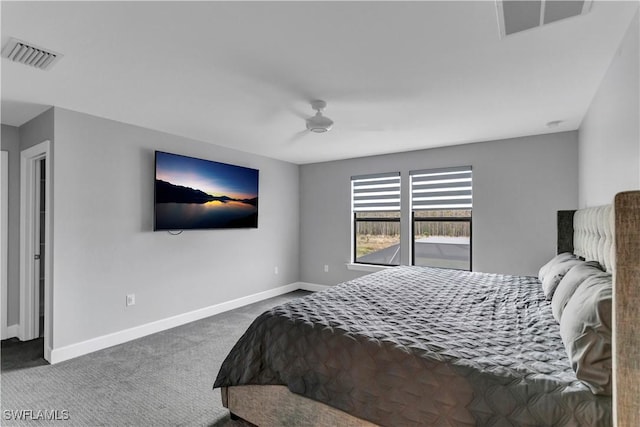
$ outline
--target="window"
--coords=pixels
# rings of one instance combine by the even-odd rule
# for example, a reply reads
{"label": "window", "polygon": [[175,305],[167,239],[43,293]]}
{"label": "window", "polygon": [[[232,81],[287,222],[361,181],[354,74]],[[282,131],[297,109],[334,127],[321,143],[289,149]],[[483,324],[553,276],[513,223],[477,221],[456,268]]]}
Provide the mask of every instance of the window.
{"label": "window", "polygon": [[414,171],[410,172],[411,184],[412,228],[413,240],[412,261],[413,265],[427,266],[471,270],[471,235],[472,213],[472,171],[470,166],[461,167]]}
{"label": "window", "polygon": [[352,197],[353,232],[353,263],[359,263],[386,265],[400,265],[400,173],[395,173],[382,174],[351,177]]}

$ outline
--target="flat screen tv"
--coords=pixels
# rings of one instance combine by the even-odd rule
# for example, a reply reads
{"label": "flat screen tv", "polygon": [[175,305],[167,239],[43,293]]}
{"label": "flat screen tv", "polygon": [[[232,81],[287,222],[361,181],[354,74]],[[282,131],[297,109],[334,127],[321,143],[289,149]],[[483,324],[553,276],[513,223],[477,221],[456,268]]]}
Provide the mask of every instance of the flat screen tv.
{"label": "flat screen tv", "polygon": [[154,231],[205,229],[246,228],[258,228],[258,194],[259,170],[164,152],[155,151],[155,192]]}

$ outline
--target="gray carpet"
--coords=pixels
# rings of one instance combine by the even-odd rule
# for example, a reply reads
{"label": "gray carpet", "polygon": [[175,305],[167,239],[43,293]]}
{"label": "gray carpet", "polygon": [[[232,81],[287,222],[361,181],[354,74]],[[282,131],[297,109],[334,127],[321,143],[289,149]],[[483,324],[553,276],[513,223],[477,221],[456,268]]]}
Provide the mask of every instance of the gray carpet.
{"label": "gray carpet", "polygon": [[[54,365],[37,366],[3,370],[1,374],[1,403],[0,424],[4,426],[37,425],[82,426],[219,426],[244,425],[229,420],[229,412],[221,405],[219,389],[211,389],[220,366],[230,349],[257,315],[269,308],[309,293],[304,291],[298,291],[260,302],[74,359]],[[17,421],[8,419],[8,411],[31,410],[34,418],[41,411],[58,411],[58,418],[65,418],[65,410],[69,420],[47,421]]]}

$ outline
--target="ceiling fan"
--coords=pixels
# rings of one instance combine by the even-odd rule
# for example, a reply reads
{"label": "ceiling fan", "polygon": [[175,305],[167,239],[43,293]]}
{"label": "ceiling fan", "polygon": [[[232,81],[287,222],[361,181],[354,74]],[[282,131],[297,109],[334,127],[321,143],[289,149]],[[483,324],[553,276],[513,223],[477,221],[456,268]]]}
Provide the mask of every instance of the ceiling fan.
{"label": "ceiling fan", "polygon": [[310,102],[312,109],[316,111],[315,115],[309,117],[297,112],[294,113],[304,119],[306,124],[306,129],[300,131],[293,135],[289,140],[289,142],[293,142],[308,134],[309,132],[320,133],[325,133],[332,129],[334,122],[330,119],[323,115],[322,111],[326,108],[327,103],[322,100],[314,100]]}
{"label": "ceiling fan", "polygon": [[316,114],[313,116],[306,119],[306,127],[309,131],[317,133],[323,133],[331,130],[334,122],[330,119],[322,114],[322,112],[326,107],[326,102],[322,100],[315,100],[311,102],[311,106],[313,110],[316,110]]}

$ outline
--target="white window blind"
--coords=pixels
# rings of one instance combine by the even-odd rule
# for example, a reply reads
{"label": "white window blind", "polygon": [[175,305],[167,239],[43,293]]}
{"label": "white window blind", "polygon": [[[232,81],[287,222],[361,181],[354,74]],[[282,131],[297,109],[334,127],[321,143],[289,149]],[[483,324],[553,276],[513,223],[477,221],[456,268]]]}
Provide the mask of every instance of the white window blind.
{"label": "white window blind", "polygon": [[437,210],[472,209],[472,171],[471,166],[456,167],[415,171],[410,171],[411,182],[412,210]]}
{"label": "white window blind", "polygon": [[352,208],[353,212],[381,211],[400,211],[400,188],[401,182],[399,173],[386,173],[383,174],[356,176],[351,177],[352,189]]}

